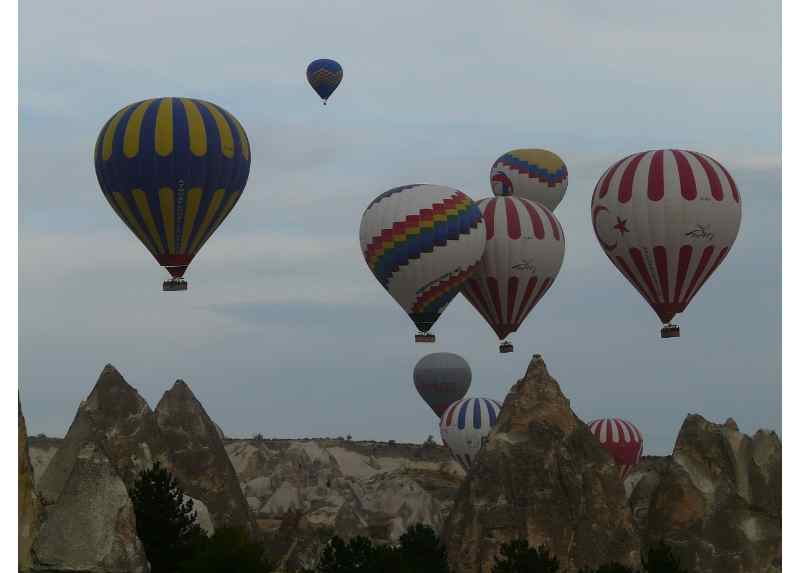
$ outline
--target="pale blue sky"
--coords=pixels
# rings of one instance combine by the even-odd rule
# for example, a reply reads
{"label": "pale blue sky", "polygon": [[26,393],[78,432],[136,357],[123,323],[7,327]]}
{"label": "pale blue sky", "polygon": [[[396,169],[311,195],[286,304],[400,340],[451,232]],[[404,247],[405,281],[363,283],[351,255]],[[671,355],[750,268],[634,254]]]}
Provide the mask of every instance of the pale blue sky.
{"label": "pale blue sky", "polygon": [[[89,0],[72,6],[32,0],[21,4],[21,246],[21,397],[30,432],[61,436],[104,365],[111,361],[153,406],[176,378],[184,378],[229,435],[310,436],[351,434],[357,439],[419,441],[436,432],[436,420],[414,389],[411,376],[416,359],[431,351],[454,351],[467,358],[473,370],[473,393],[501,400],[535,353],[541,353],[581,418],[626,416],[644,431],[647,453],[668,453],[685,414],[696,411],[718,422],[732,415],[746,432],[779,426],[779,246],[780,180],[779,3],[775,1],[639,2],[512,2],[499,6],[452,2],[231,2],[231,6],[189,2],[119,4]],[[413,345],[413,326],[370,274],[358,250],[358,224],[364,208],[375,195],[398,184],[429,182],[458,187],[477,200],[490,194],[488,171],[495,157],[514,147],[548,147],[563,157],[570,171],[569,189],[557,212],[568,246],[559,278],[515,337],[515,354],[499,356],[494,335],[464,299],[456,299],[436,325],[437,345]],[[187,294],[161,293],[162,270],[109,209],[97,185],[90,156],[99,127],[123,104],[163,94],[208,98],[235,114],[245,126],[253,147],[253,167],[241,202],[191,266]],[[661,341],[656,315],[608,261],[594,238],[588,215],[593,184],[611,162],[634,151],[663,146],[697,149],[723,161],[738,182],[743,198],[742,229],[730,255],[680,319],[682,339]],[[304,80],[305,65],[319,56],[337,59],[344,67],[343,83],[325,108]]]}

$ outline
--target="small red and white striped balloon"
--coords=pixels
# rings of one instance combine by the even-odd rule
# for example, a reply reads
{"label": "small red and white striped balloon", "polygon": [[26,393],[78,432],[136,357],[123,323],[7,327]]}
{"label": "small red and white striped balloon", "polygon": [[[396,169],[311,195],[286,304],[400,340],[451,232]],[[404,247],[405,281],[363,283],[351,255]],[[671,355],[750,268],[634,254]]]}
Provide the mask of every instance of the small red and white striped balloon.
{"label": "small red and white striped balloon", "polygon": [[486,245],[483,256],[475,272],[467,281],[461,291],[501,339],[516,331],[542,297],[552,285],[562,265],[565,248],[563,229],[553,213],[542,204],[519,197],[507,196],[480,200],[478,205],[482,212],[486,233]]}
{"label": "small red and white striped balloon", "polygon": [[669,323],[676,314],[684,311],[695,295],[728,254],[738,233],[741,219],[740,196],[733,178],[723,166],[711,157],[697,152],[670,149],[636,153],[617,162],[605,172],[596,185],[591,204],[591,216],[597,239],[611,261],[652,307],[663,323]]}
{"label": "small red and white striped balloon", "polygon": [[590,432],[599,440],[601,444],[612,457],[619,468],[621,477],[624,478],[635,465],[639,463],[643,449],[643,440],[640,431],[631,422],[616,418],[608,418],[591,421],[588,425]]}

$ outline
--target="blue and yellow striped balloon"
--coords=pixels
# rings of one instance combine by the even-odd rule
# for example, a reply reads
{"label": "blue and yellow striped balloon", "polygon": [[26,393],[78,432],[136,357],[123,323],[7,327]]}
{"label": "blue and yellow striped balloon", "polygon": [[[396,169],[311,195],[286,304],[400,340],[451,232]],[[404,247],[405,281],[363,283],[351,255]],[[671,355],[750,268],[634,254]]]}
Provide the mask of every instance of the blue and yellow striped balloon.
{"label": "blue and yellow striped balloon", "polygon": [[310,85],[323,100],[324,104],[339,85],[343,77],[343,70],[340,64],[334,60],[326,59],[319,59],[310,63],[307,68],[307,79]]}
{"label": "blue and yellow striped balloon", "polygon": [[249,142],[243,127],[233,115],[211,103],[195,99],[166,97],[146,100],[126,106],[109,119],[100,132],[95,149],[95,170],[102,192],[114,210],[157,260],[176,279],[181,278],[194,256],[227,216],[240,197],[248,178],[251,159]]}

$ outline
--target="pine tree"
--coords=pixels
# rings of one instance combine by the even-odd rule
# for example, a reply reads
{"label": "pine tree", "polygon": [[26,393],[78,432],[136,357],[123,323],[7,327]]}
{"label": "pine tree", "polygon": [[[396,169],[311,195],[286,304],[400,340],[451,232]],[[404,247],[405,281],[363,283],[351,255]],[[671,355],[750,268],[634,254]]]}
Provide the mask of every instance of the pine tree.
{"label": "pine tree", "polygon": [[146,554],[151,566],[151,573],[174,573],[181,562],[190,559],[207,538],[205,533],[197,523],[197,516],[191,499],[186,498],[176,479],[156,461],[153,467],[140,473],[130,492],[136,517],[138,535],[144,546]]}

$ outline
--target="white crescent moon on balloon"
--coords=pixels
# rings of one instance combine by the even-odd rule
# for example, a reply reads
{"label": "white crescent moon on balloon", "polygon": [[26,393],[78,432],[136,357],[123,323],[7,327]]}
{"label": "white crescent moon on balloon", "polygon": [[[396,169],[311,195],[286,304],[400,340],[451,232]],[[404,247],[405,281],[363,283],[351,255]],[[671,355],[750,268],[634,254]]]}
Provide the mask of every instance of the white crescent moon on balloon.
{"label": "white crescent moon on balloon", "polygon": [[596,223],[597,218],[600,212],[609,210],[604,206],[600,205],[595,207],[592,218],[593,225],[595,233],[601,245],[605,250],[610,251],[614,250],[618,246],[618,242],[611,245],[603,241],[598,231]]}

